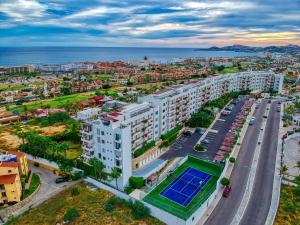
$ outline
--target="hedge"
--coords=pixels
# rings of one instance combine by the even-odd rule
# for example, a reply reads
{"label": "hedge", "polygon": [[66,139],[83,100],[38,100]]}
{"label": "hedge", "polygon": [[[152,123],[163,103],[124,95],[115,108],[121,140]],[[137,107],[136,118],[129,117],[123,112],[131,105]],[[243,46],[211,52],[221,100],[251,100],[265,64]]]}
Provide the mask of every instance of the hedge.
{"label": "hedge", "polygon": [[140,148],[139,148],[136,150],[135,150],[133,154],[134,158],[136,158],[141,155],[143,154],[151,148],[155,146],[155,141],[152,141],[146,144]]}
{"label": "hedge", "polygon": [[177,125],[176,127],[169,131],[164,134],[161,135],[161,139],[164,140],[171,139],[175,136],[173,135],[177,135],[177,134],[182,128],[182,126],[181,125]]}
{"label": "hedge", "polygon": [[143,177],[130,177],[129,179],[129,183],[132,188],[139,189],[143,187],[144,187],[145,183],[145,181]]}

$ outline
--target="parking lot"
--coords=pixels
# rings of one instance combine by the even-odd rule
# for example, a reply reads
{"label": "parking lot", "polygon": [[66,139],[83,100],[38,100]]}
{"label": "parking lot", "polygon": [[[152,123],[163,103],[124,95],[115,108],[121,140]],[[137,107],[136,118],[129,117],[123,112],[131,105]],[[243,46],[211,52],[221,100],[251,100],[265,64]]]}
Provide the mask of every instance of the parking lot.
{"label": "parking lot", "polygon": [[201,135],[201,134],[196,132],[191,135],[192,136],[181,135],[176,141],[170,148],[170,150],[165,153],[161,156],[160,155],[160,159],[166,160],[173,159],[177,157],[184,157],[189,154],[190,155],[195,155],[199,156],[199,152],[198,154],[194,149],[194,147],[198,140],[200,139]]}
{"label": "parking lot", "polygon": [[245,99],[240,99],[233,108],[231,112],[231,113],[226,116],[224,115],[220,115],[219,119],[215,121],[214,125],[210,129],[214,131],[209,131],[204,138],[202,142],[202,144],[207,150],[206,152],[200,153],[199,157],[204,159],[213,160],[221,145],[223,141],[226,134],[229,130],[238,113],[241,109],[245,102]]}
{"label": "parking lot", "polygon": [[159,159],[167,160],[172,159],[176,157],[184,157],[187,155],[193,155],[199,158],[207,159],[209,160],[213,160],[221,145],[223,141],[226,134],[229,130],[238,113],[240,111],[246,100],[247,99],[240,99],[232,109],[231,113],[226,116],[219,115],[221,116],[216,120],[211,129],[206,135],[204,139],[207,141],[206,143],[202,142],[202,143],[207,150],[206,152],[198,152],[194,150],[194,147],[200,138],[201,138],[202,134],[196,132],[189,136],[181,135],[176,141],[170,148],[170,150],[163,154]]}

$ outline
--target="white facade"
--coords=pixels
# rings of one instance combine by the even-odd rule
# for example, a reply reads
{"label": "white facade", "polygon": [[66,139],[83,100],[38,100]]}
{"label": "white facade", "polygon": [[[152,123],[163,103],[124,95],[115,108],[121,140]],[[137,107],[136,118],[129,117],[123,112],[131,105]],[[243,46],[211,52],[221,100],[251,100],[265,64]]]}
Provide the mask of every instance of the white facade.
{"label": "white facade", "polygon": [[139,103],[131,104],[119,107],[116,111],[102,114],[99,119],[84,124],[82,131],[82,146],[84,151],[83,155],[87,162],[92,157],[96,157],[104,163],[106,172],[110,172],[112,168],[116,167],[121,169],[123,174],[121,183],[123,187],[127,185],[129,177],[132,175],[132,153],[137,149],[141,147],[148,142],[159,139],[161,135],[169,131],[179,124],[182,124],[205,103],[210,100],[218,98],[227,93],[249,89],[250,90],[266,90],[273,89],[280,92],[282,88],[282,76],[277,75],[271,72],[246,72],[223,75],[206,79],[202,79],[188,84],[174,86],[151,95],[144,96],[139,99]]}

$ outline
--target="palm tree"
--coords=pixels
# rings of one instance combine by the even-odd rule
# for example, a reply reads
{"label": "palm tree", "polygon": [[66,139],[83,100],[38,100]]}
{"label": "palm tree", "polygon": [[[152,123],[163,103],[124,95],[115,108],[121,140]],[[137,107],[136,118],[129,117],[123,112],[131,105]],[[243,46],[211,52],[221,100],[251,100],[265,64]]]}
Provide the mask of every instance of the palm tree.
{"label": "palm tree", "polygon": [[297,162],[295,167],[298,168],[298,169],[300,173],[300,161]]}
{"label": "palm tree", "polygon": [[280,169],[280,174],[284,179],[288,174],[288,167],[286,165],[282,165]]}
{"label": "palm tree", "polygon": [[114,167],[109,175],[110,175],[110,177],[114,179],[116,183],[116,187],[118,190],[118,182],[117,182],[119,177],[121,176],[121,172],[119,168],[115,167]]}
{"label": "palm tree", "polygon": [[94,170],[94,172],[96,179],[104,180],[106,179],[106,175],[104,171],[104,164],[100,161],[94,157],[95,158],[90,159],[89,164],[93,166]]}

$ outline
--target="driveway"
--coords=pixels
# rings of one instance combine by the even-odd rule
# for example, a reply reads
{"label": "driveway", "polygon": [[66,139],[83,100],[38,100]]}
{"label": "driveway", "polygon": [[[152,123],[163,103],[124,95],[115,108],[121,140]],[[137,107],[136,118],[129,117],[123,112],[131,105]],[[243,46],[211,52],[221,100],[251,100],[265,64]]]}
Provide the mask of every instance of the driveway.
{"label": "driveway", "polygon": [[39,167],[35,167],[34,165],[30,164],[30,168],[32,172],[38,174],[41,180],[41,185],[39,190],[29,203],[25,205],[25,206],[14,212],[14,216],[19,215],[23,213],[29,209],[37,206],[46,200],[47,200],[61,191],[68,188],[78,182],[68,182],[57,184],[56,185],[55,180],[58,176],[54,174],[50,171],[46,169]]}

